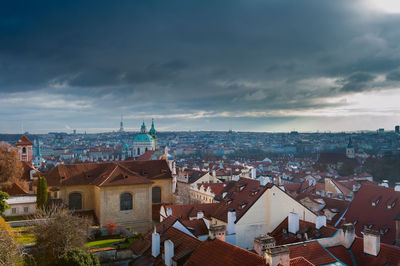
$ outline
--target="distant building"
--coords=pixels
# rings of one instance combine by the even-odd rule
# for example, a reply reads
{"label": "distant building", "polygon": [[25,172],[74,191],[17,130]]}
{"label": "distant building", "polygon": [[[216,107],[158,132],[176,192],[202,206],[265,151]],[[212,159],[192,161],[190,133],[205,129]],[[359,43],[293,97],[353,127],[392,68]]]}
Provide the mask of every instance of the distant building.
{"label": "distant building", "polygon": [[[142,155],[151,149],[152,151],[156,150],[156,142],[152,135],[149,133],[147,133],[146,126],[144,122],[144,120],[139,134],[135,136],[133,143],[133,156],[137,157]],[[155,137],[156,133],[154,127],[154,123],[152,123],[152,128],[151,130]]]}
{"label": "distant building", "polygon": [[19,156],[19,160],[23,162],[26,162],[30,164],[32,163],[33,153],[33,149],[32,151],[33,145],[32,143],[24,134],[18,141],[15,145],[17,148]]}
{"label": "distant building", "polygon": [[351,159],[355,158],[355,152],[351,137],[349,138],[349,142],[346,149],[346,157]]}
{"label": "distant building", "polygon": [[123,116],[121,115],[120,127],[119,132],[124,132],[123,120]]}
{"label": "distant building", "polygon": [[395,133],[400,134],[400,126],[398,125],[396,126],[395,127]]}

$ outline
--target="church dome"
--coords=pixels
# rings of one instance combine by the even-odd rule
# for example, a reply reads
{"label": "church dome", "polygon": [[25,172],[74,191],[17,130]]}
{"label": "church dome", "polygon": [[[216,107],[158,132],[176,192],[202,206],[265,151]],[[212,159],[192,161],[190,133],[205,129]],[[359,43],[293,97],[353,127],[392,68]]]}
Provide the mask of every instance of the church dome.
{"label": "church dome", "polygon": [[148,134],[139,134],[134,137],[134,142],[152,142],[154,140],[152,136]]}

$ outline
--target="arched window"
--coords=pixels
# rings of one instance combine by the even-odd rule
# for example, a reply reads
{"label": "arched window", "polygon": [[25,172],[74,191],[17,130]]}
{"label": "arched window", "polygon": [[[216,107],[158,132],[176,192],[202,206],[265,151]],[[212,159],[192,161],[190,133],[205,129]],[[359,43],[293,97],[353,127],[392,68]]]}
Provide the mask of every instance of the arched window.
{"label": "arched window", "polygon": [[161,188],[156,186],[152,188],[152,203],[161,203]]}
{"label": "arched window", "polygon": [[148,150],[147,146],[145,149],[145,152],[149,151]]}
{"label": "arched window", "polygon": [[120,195],[120,210],[123,211],[127,210],[131,210],[133,209],[132,196],[130,193],[124,193]]}
{"label": "arched window", "polygon": [[22,153],[26,153],[26,147],[23,147],[22,149]]}
{"label": "arched window", "polygon": [[137,148],[137,155],[140,155],[140,148]]}
{"label": "arched window", "polygon": [[81,210],[82,208],[82,197],[81,193],[74,192],[74,193],[69,194],[69,209],[72,210]]}

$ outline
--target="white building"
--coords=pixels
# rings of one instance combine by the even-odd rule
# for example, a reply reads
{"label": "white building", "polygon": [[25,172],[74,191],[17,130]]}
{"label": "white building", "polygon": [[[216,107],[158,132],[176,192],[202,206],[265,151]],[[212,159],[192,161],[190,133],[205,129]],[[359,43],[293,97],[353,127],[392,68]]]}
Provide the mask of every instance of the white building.
{"label": "white building", "polygon": [[143,122],[141,129],[139,134],[135,136],[133,143],[133,156],[136,157],[143,155],[145,153],[150,150],[154,151],[156,148],[156,144],[155,139],[151,135],[147,133],[145,123]]}

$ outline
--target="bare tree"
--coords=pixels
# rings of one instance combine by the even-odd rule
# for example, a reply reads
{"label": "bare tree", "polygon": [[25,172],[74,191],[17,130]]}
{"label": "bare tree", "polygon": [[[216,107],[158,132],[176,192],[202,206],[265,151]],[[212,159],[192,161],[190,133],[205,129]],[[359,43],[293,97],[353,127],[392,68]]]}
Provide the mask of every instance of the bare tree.
{"label": "bare tree", "polygon": [[0,142],[0,186],[9,184],[14,182],[18,182],[22,174],[23,168],[21,163],[18,158],[18,151],[10,145],[4,142]]}
{"label": "bare tree", "polygon": [[12,236],[8,231],[1,227],[0,228],[0,265],[14,266],[15,265],[21,265],[23,259],[21,246],[16,242],[14,240]]}
{"label": "bare tree", "polygon": [[72,249],[84,249],[84,245],[87,240],[87,232],[89,224],[86,219],[72,215],[72,213],[67,210],[53,207],[53,209],[46,211],[39,211],[37,217],[37,221],[32,231],[36,239],[36,250],[33,255],[39,265],[53,265],[57,263],[58,259]]}

